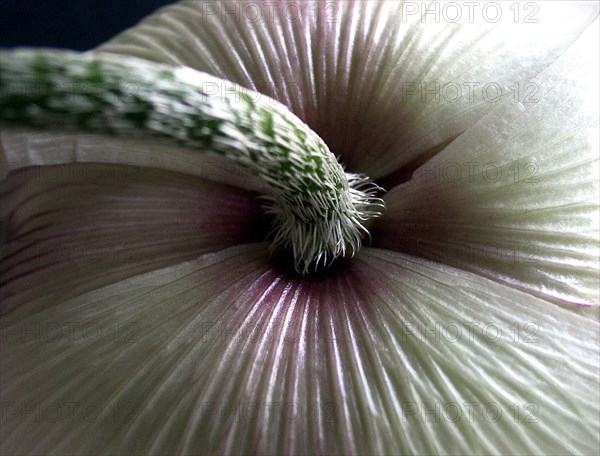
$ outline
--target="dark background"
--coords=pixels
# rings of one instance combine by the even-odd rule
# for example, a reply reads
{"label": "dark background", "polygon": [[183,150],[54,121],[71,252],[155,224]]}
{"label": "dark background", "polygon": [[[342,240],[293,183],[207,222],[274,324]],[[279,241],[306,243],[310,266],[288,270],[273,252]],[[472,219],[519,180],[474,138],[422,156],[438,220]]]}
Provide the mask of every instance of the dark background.
{"label": "dark background", "polygon": [[77,50],[88,50],[106,41],[119,32],[136,24],[143,18],[160,7],[176,0],[0,0],[0,47],[23,46],[40,46],[66,48]]}

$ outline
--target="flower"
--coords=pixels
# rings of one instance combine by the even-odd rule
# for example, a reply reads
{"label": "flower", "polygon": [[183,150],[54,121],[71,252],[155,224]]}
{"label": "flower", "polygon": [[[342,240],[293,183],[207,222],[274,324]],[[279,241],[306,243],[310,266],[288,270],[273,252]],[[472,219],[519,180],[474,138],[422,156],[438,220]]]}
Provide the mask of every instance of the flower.
{"label": "flower", "polygon": [[119,140],[92,135],[3,131],[3,234],[1,387],[3,452],[25,454],[246,454],[597,453],[599,445],[598,198],[598,10],[595,4],[487,3],[479,9],[462,3],[365,2],[281,3],[189,1],[170,6],[94,51],[191,66],[280,99],[317,131],[350,171],[366,173],[386,188],[384,216],[370,227],[372,242],[353,257],[306,278],[295,273],[286,256],[270,257],[264,239],[271,227],[256,198],[264,189],[251,175],[220,160],[142,140]]}

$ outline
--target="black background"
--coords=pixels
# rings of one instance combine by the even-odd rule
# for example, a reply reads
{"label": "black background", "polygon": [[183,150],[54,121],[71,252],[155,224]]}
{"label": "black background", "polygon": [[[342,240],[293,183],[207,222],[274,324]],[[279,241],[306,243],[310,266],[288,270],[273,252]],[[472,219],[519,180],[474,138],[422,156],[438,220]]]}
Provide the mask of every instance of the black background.
{"label": "black background", "polygon": [[0,0],[0,47],[25,46],[41,46],[85,50],[92,48],[106,41],[118,33],[136,24],[143,18],[162,6],[174,2],[174,0]]}

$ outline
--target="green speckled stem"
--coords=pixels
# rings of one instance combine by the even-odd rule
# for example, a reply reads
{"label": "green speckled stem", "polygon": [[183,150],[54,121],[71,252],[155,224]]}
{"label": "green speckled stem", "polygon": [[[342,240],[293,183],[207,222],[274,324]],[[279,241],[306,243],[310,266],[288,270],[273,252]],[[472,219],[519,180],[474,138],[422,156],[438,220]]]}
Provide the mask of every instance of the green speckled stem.
{"label": "green speckled stem", "polygon": [[321,139],[303,122],[277,101],[227,81],[184,67],[169,67],[131,58],[97,54],[81,54],[67,51],[18,49],[0,52],[0,122],[3,127],[26,127],[83,131],[131,137],[155,137],[202,152],[224,156],[243,166],[264,180],[272,191],[273,204],[270,210],[275,216],[274,245],[292,247],[297,270],[306,272],[310,266],[328,262],[347,253],[354,254],[360,247],[361,237],[367,233],[363,222],[380,214],[368,208],[381,202],[373,197],[376,187],[363,176],[346,173]]}

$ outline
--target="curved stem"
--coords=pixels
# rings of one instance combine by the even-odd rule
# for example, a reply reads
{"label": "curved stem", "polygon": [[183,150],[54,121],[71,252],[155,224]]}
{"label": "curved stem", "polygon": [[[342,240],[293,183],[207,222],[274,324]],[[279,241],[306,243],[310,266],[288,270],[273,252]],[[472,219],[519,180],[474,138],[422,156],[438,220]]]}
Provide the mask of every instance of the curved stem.
{"label": "curved stem", "polygon": [[377,188],[363,176],[346,173],[322,140],[304,123],[279,102],[230,82],[184,67],[170,67],[140,60],[109,55],[81,54],[67,51],[18,49],[0,52],[0,121],[3,126],[66,129],[124,136],[156,137],[203,152],[227,157],[259,176],[272,190],[273,205],[270,210],[275,216],[275,245],[292,247],[297,271],[306,272],[311,264],[325,263],[349,252],[353,254],[359,249],[362,235],[367,234],[364,222],[380,214],[369,206],[383,204],[373,196]]}

